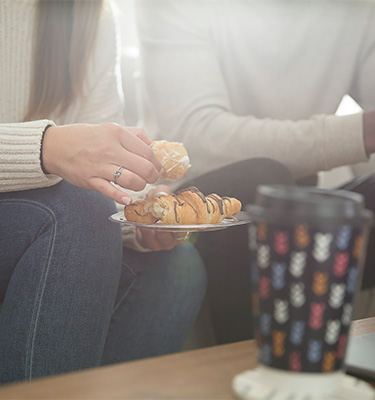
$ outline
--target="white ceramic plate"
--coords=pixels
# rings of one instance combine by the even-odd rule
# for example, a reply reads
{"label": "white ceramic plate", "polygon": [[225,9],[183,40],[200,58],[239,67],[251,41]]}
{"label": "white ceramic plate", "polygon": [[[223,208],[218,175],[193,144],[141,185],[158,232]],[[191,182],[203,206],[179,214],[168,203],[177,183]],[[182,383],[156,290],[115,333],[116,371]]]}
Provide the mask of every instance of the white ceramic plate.
{"label": "white ceramic plate", "polygon": [[187,225],[173,224],[175,225],[158,223],[152,224],[146,224],[127,221],[122,211],[110,216],[109,219],[114,222],[120,223],[123,225],[132,226],[147,229],[151,229],[169,232],[198,232],[215,231],[225,229],[233,226],[237,226],[247,224],[251,221],[250,220],[249,216],[246,212],[242,211],[231,218],[226,218],[221,222],[217,224],[199,224]]}

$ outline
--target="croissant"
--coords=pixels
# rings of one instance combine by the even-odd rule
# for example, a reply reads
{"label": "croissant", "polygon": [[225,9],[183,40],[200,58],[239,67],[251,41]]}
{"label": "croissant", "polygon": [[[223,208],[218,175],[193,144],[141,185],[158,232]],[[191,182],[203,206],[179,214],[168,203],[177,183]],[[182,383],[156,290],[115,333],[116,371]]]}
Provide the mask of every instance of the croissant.
{"label": "croissant", "polygon": [[165,224],[182,224],[186,225],[193,224],[215,224],[220,222],[225,218],[232,217],[240,211],[242,206],[240,201],[235,198],[225,197],[221,197],[216,194],[211,194],[205,197],[196,187],[192,187],[181,190],[176,194],[159,193],[151,199],[139,200],[125,208],[125,216],[128,221],[150,224],[159,222]]}
{"label": "croissant", "polygon": [[186,149],[182,143],[176,142],[170,142],[162,140],[160,141],[155,141],[150,145],[153,151],[155,156],[162,165],[161,177],[167,179],[171,180],[175,180],[183,178],[186,174],[190,166],[190,160]]}

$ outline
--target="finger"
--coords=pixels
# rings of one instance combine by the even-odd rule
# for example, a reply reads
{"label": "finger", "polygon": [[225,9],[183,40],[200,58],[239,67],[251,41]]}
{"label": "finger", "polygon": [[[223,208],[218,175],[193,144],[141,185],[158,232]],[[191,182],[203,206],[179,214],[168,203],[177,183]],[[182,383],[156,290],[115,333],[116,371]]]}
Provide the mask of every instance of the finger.
{"label": "finger", "polygon": [[127,205],[131,203],[131,198],[129,194],[118,189],[108,181],[104,179],[95,177],[89,179],[90,185],[92,189],[96,190],[106,196],[121,204]]}
{"label": "finger", "polygon": [[151,145],[152,143],[152,141],[146,133],[142,128],[135,127],[131,129],[135,130],[134,131],[134,134],[148,145]]}
{"label": "finger", "polygon": [[157,170],[161,170],[161,165],[159,161],[155,157],[150,145],[146,144],[144,141],[134,134],[129,129],[125,128],[122,134],[120,137],[120,141],[123,147],[130,152],[139,156],[140,157],[145,159],[151,162]]}
{"label": "finger", "polygon": [[165,250],[170,250],[177,246],[179,243],[175,237],[173,233],[167,232],[163,232],[157,231],[156,234],[157,241],[158,241],[161,248]]}
{"label": "finger", "polygon": [[150,250],[157,251],[162,250],[158,241],[156,237],[155,231],[146,229],[138,229],[137,232],[137,239],[140,244],[145,248],[149,249]]}
{"label": "finger", "polygon": [[166,185],[159,185],[149,191],[146,196],[147,198],[151,198],[156,196],[157,194],[162,193],[170,193],[171,191],[170,187]]}
{"label": "finger", "polygon": [[159,172],[151,162],[142,158],[136,154],[126,151],[124,158],[123,163],[118,165],[122,165],[126,167],[126,169],[131,171],[142,178],[148,183],[155,183],[159,178]]}
{"label": "finger", "polygon": [[[122,169],[120,177],[117,177],[116,184],[126,189],[136,191],[140,191],[144,189],[147,183],[145,180],[133,172],[126,169]],[[115,165],[108,164],[102,166],[99,168],[100,172],[100,177],[105,179],[108,181],[114,181],[114,177],[113,174],[118,170],[119,166]]]}
{"label": "finger", "polygon": [[139,176],[147,182],[152,183],[156,182],[159,178],[159,172],[151,162],[135,154],[128,151],[121,146],[117,146],[116,148],[112,148],[110,152],[106,157],[105,160],[112,164],[123,167]]}

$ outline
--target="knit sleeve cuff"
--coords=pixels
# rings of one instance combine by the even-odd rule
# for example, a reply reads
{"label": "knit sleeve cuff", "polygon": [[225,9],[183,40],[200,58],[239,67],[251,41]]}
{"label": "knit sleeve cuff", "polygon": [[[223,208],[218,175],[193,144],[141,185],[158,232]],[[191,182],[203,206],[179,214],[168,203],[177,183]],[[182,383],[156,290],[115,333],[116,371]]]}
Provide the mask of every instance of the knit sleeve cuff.
{"label": "knit sleeve cuff", "polygon": [[339,165],[350,165],[369,160],[365,149],[363,133],[363,113],[356,114],[345,116],[331,116],[325,117],[325,126],[322,132],[321,142],[323,145],[321,148],[321,152],[323,153],[324,169],[327,170],[331,169]]}
{"label": "knit sleeve cuff", "polygon": [[47,120],[40,120],[38,121],[10,124],[0,124],[0,153],[2,161],[2,165],[0,169],[0,192],[25,190],[50,186],[59,182],[61,178],[51,174],[46,174],[43,172],[40,160],[43,134],[48,126],[55,126],[54,122]]}

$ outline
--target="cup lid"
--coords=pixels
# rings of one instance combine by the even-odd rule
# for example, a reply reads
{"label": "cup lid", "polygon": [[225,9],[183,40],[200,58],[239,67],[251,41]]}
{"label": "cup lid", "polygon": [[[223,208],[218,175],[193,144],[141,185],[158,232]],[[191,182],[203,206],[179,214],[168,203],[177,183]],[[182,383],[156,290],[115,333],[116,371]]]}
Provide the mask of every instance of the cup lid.
{"label": "cup lid", "polygon": [[356,219],[360,220],[367,219],[371,219],[372,214],[365,209],[363,197],[359,194],[342,190],[328,190],[311,187],[281,186],[283,185],[272,185],[268,186],[259,186],[256,193],[255,209],[250,209],[250,213],[254,212],[257,214],[261,213],[270,217],[275,218],[289,219],[299,217],[306,219],[314,219],[318,218],[329,219]]}

